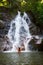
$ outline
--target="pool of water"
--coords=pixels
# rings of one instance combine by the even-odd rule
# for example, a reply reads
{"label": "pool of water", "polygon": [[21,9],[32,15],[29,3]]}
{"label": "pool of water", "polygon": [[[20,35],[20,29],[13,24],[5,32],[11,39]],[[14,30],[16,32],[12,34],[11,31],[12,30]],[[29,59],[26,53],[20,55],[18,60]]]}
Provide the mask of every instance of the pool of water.
{"label": "pool of water", "polygon": [[22,53],[24,52],[20,53],[16,53],[12,52],[14,53],[0,53],[0,65],[43,65],[43,52],[26,52]]}

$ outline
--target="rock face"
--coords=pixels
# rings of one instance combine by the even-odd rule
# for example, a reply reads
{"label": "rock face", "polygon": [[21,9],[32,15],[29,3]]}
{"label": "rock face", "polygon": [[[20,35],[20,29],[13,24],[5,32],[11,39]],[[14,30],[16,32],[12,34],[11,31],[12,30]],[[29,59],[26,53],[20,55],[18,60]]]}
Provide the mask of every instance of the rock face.
{"label": "rock face", "polygon": [[29,11],[27,11],[27,13],[31,21],[30,27],[30,31],[32,35],[37,35],[42,34],[43,36],[43,22],[42,24],[37,22],[34,14],[31,10]]}
{"label": "rock face", "polygon": [[[41,34],[40,28],[33,23],[30,17],[29,17],[30,18],[30,24],[29,21],[27,20],[26,22],[27,22],[28,25],[29,26],[29,30],[30,30],[31,35],[40,35]],[[29,16],[29,15],[28,15]],[[28,22],[27,21],[28,21]]]}
{"label": "rock face", "polygon": [[35,24],[31,22],[31,24],[29,26],[30,31],[31,35],[40,35],[40,30]]}
{"label": "rock face", "polygon": [[12,45],[7,36],[2,37],[4,38],[0,38],[0,52],[11,50],[12,46]]}
{"label": "rock face", "polygon": [[3,21],[1,19],[0,21],[0,29],[3,29],[5,26]]}
{"label": "rock face", "polygon": [[30,50],[35,51],[33,50],[39,51],[43,51],[43,39],[41,38],[32,37],[34,38],[32,39],[31,40],[28,45],[29,45]]}
{"label": "rock face", "polygon": [[0,38],[7,34],[10,26],[9,20],[8,22],[6,21],[0,20]]}

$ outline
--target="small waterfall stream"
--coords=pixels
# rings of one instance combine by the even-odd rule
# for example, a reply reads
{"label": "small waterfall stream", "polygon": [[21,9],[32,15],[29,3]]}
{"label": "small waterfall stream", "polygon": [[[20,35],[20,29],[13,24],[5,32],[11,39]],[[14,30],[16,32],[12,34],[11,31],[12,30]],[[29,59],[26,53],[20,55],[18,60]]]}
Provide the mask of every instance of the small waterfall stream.
{"label": "small waterfall stream", "polygon": [[[27,14],[26,15],[25,11],[21,17],[21,12],[18,11],[18,13],[15,18],[11,21],[10,28],[8,32],[7,36],[5,36],[6,46],[4,46],[5,50],[4,48],[4,52],[16,52],[20,51],[25,52],[23,51],[27,52],[35,48],[30,45],[33,44],[33,46],[39,44],[41,44],[42,40],[42,39],[43,38],[38,35],[31,35],[29,27],[30,29],[30,26],[29,26],[31,23],[31,21]],[[38,49],[35,50],[37,51]],[[37,46],[35,47],[37,48]],[[7,46],[8,46],[8,47],[7,48]],[[30,48],[30,46],[31,46],[31,47]]]}
{"label": "small waterfall stream", "polygon": [[18,13],[14,20],[11,21],[11,23],[9,31],[7,35],[9,39],[13,46],[12,50],[10,51],[17,51],[17,48],[20,47],[21,47],[22,43],[25,47],[25,51],[28,51],[28,44],[31,39],[31,37],[32,37],[30,33],[28,23],[27,25],[26,19],[28,19],[29,24],[30,22],[30,20],[27,14],[24,12],[24,15],[22,17],[21,14],[18,10]]}

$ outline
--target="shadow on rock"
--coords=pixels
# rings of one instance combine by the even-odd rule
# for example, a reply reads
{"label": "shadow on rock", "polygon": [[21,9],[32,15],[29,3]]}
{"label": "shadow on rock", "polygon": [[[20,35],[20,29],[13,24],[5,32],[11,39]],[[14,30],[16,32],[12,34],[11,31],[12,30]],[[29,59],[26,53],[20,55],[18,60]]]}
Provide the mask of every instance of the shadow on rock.
{"label": "shadow on rock", "polygon": [[12,49],[12,45],[11,42],[10,42],[8,37],[7,36],[3,36],[3,38],[0,38],[0,52],[7,51]]}

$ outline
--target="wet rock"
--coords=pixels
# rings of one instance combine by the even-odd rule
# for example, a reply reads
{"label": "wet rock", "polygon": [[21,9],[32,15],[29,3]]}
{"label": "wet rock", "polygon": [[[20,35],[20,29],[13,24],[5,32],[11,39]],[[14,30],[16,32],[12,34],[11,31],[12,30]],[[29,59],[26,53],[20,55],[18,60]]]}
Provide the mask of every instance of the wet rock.
{"label": "wet rock", "polygon": [[39,35],[40,34],[40,30],[35,24],[31,22],[29,26],[29,28],[31,35]]}
{"label": "wet rock", "polygon": [[7,51],[12,49],[12,45],[11,42],[10,42],[8,37],[6,36],[2,37],[4,38],[0,38],[0,52]]}
{"label": "wet rock", "polygon": [[32,38],[28,45],[29,49],[32,50],[42,51],[43,49],[43,39],[42,38],[34,37],[33,36],[33,40]]}
{"label": "wet rock", "polygon": [[5,26],[3,21],[1,19],[0,21],[0,29],[3,29]]}
{"label": "wet rock", "polygon": [[2,34],[2,36],[7,34],[10,27],[10,23],[6,21],[0,20],[0,37]]}

